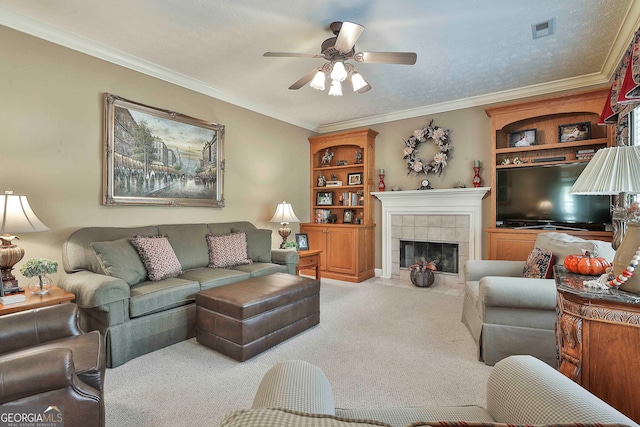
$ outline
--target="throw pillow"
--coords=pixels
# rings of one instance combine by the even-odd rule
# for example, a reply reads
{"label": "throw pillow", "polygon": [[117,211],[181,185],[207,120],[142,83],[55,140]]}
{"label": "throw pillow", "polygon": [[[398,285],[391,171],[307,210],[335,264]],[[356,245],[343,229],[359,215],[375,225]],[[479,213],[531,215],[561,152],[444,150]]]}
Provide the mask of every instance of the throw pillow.
{"label": "throw pillow", "polygon": [[253,262],[261,262],[270,263],[272,260],[271,256],[272,230],[264,229],[243,230],[232,228],[232,233],[245,231],[246,235],[248,256]]}
{"label": "throw pillow", "polygon": [[99,262],[105,274],[114,277],[124,280],[130,286],[134,285],[147,279],[147,272],[130,238],[123,238],[114,241],[92,242],[90,245],[95,252]]}
{"label": "throw pillow", "polygon": [[177,257],[166,236],[145,236],[135,235],[132,239],[132,243],[136,248],[145,267],[148,273],[149,278],[153,281],[157,281],[172,277],[176,277],[182,273],[182,267]]}
{"label": "throw pillow", "polygon": [[534,248],[528,256],[523,272],[523,277],[528,278],[537,278],[548,279],[553,277],[553,272],[552,268],[554,264],[554,256],[552,252],[538,248]]}
{"label": "throw pillow", "polygon": [[208,234],[206,235],[209,251],[209,268],[229,268],[240,265],[252,264],[252,260],[248,258],[247,249],[247,236],[245,232],[241,232],[222,235],[216,235]]}

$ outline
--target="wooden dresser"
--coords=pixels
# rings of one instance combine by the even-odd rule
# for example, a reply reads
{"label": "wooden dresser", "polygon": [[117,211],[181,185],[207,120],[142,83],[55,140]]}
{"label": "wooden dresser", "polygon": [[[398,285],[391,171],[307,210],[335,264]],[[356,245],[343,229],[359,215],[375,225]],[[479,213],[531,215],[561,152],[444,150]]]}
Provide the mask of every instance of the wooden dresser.
{"label": "wooden dresser", "polygon": [[640,396],[637,392],[640,382],[640,296],[615,289],[601,290],[590,289],[583,286],[583,282],[591,277],[572,274],[560,266],[554,266],[557,289],[557,303],[558,319],[556,325],[556,336],[559,353],[559,371],[586,389],[637,422],[640,422]]}

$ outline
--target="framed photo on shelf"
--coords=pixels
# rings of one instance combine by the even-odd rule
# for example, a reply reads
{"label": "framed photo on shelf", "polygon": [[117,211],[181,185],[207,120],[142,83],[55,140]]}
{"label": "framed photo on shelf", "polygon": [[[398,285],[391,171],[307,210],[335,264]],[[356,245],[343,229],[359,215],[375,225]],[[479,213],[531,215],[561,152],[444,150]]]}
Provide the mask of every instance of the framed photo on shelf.
{"label": "framed photo on shelf", "polygon": [[509,147],[521,147],[532,146],[537,144],[537,129],[527,129],[509,133]]}
{"label": "framed photo on shelf", "polygon": [[334,193],[332,192],[318,192],[317,195],[316,205],[321,206],[329,206],[333,205],[333,197]]}
{"label": "framed photo on shelf", "polygon": [[345,210],[343,214],[343,223],[351,223],[353,222],[354,212],[353,210]]}
{"label": "framed photo on shelf", "polygon": [[349,173],[347,174],[348,178],[348,185],[362,185],[363,177],[363,173],[359,172],[361,173]]}
{"label": "framed photo on shelf", "polygon": [[586,140],[591,138],[591,122],[580,122],[576,123],[561,125],[558,128],[558,142],[570,142],[575,141]]}
{"label": "framed photo on shelf", "polygon": [[298,250],[309,250],[308,237],[307,233],[299,233],[295,234],[295,239],[298,246]]}

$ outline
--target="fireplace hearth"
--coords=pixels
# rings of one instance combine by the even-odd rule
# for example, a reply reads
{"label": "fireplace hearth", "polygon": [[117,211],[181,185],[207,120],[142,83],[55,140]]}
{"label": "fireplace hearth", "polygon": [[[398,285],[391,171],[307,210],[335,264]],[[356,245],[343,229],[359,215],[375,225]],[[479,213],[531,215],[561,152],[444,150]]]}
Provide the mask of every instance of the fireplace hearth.
{"label": "fireplace hearth", "polygon": [[[464,276],[462,267],[467,259],[480,259],[482,242],[482,199],[490,188],[486,187],[473,188],[439,189],[421,191],[396,191],[371,193],[382,201],[382,271],[378,274],[384,278],[397,278],[410,281],[410,270],[400,262],[401,241],[433,242],[440,243],[457,243],[457,273],[435,272],[435,287],[441,284],[462,289],[464,285]],[[433,260],[426,258],[427,262]]]}

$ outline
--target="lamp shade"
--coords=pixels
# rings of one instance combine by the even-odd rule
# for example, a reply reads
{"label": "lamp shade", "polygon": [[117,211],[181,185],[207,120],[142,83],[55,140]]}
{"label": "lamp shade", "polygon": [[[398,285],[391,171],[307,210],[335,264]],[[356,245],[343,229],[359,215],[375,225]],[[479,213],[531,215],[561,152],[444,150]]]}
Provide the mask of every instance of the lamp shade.
{"label": "lamp shade", "polygon": [[296,216],[294,212],[290,203],[284,201],[278,205],[274,214],[270,221],[270,222],[274,222],[278,223],[285,224],[293,222],[299,222],[299,220]]}
{"label": "lamp shade", "polygon": [[9,233],[13,234],[29,232],[37,232],[50,230],[45,224],[41,222],[31,208],[26,195],[21,195],[15,194],[11,191],[7,191],[0,195],[0,234],[5,234]]}
{"label": "lamp shade", "polygon": [[600,149],[590,161],[569,191],[574,194],[615,195],[621,193],[640,194],[640,146],[617,146]]}

